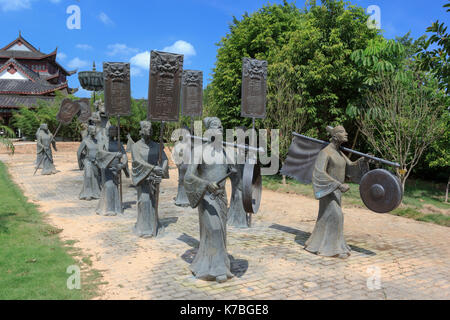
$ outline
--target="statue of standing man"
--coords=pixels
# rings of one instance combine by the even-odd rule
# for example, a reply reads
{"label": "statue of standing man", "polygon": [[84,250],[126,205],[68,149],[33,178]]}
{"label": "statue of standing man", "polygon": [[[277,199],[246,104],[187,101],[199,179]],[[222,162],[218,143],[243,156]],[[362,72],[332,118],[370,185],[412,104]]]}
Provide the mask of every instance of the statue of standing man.
{"label": "statue of standing man", "polygon": [[147,121],[140,121],[140,132],[141,138],[138,142],[131,144],[132,162],[132,179],[133,183],[137,188],[137,203],[138,217],[134,229],[135,234],[141,237],[156,237],[161,227],[157,213],[156,202],[156,186],[161,183],[163,178],[168,178],[168,159],[163,150],[162,157],[162,165],[158,165],[160,146],[159,144],[151,140],[152,132],[151,122]]}
{"label": "statue of standing man", "polygon": [[87,127],[88,136],[84,138],[78,150],[77,155],[79,166],[82,169],[84,169],[84,178],[82,190],[79,196],[79,200],[85,200],[100,199],[100,184],[101,182],[100,171],[97,165],[98,144],[95,138],[96,131],[96,127],[92,125]]}
{"label": "statue of standing man", "polygon": [[56,147],[56,143],[54,139],[53,140],[53,135],[49,132],[47,124],[41,124],[40,129],[37,134],[37,158],[41,164],[38,163],[36,167],[42,169],[41,175],[51,175],[57,173],[57,171],[54,165],[51,147],[53,146],[54,150],[57,151]]}
{"label": "statue of standing man", "polygon": [[[216,183],[228,174],[228,166],[224,158],[225,156],[223,148],[218,148],[211,142],[202,144],[202,149],[199,153],[194,150],[194,159],[189,165],[184,180],[184,184],[187,195],[192,208],[198,207],[200,230],[200,245],[197,253],[190,267],[191,271],[198,279],[209,280],[214,280],[220,283],[224,282],[233,277],[230,270],[230,260],[228,256],[226,245],[227,201],[224,181],[218,184]],[[223,135],[223,130],[220,119],[213,117],[204,119],[205,128],[215,135]],[[203,155],[212,155],[219,152],[222,153],[222,162],[218,161],[212,162],[203,160]]]}
{"label": "statue of standing man", "polygon": [[119,190],[120,180],[119,176],[122,170],[124,171],[126,176],[128,176],[128,161],[126,153],[122,145],[119,146],[118,139],[118,128],[115,126],[111,126],[108,131],[109,133],[109,140],[107,146],[103,144],[103,150],[99,148],[97,163],[101,170],[102,181],[101,196],[96,210],[97,214],[105,216],[114,216],[120,213],[123,213],[123,209],[120,197]]}

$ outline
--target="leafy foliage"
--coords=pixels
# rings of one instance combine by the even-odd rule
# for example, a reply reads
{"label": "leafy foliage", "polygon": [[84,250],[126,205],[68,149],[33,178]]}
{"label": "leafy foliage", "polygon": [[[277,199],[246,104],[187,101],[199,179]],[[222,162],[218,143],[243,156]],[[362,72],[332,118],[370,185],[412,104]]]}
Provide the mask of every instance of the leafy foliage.
{"label": "leafy foliage", "polygon": [[[358,66],[351,61],[350,56],[355,50],[364,49],[370,40],[379,37],[378,31],[367,27],[366,22],[368,17],[363,9],[343,1],[329,0],[317,5],[315,1],[309,1],[305,10],[299,10],[294,4],[268,5],[251,15],[245,14],[240,21],[235,18],[228,34],[219,42],[219,48],[208,100],[208,113],[220,117],[225,127],[250,126],[251,120],[240,118],[240,109],[242,58],[246,57],[267,60],[269,65],[268,76],[268,93],[267,118],[264,122],[257,120],[257,126],[263,123],[266,127],[281,128],[282,145],[289,143],[291,132],[300,128],[307,134],[316,137],[325,137],[325,126],[339,123],[349,126],[351,134],[354,127],[346,111],[347,106],[358,96],[358,90],[363,81],[358,75]],[[288,81],[282,85],[282,91],[289,92],[292,98],[284,103],[279,99],[280,91],[280,78]],[[286,154],[287,148],[282,146],[281,155]],[[278,108],[291,110],[286,113]],[[284,112],[283,118],[279,117]]]}

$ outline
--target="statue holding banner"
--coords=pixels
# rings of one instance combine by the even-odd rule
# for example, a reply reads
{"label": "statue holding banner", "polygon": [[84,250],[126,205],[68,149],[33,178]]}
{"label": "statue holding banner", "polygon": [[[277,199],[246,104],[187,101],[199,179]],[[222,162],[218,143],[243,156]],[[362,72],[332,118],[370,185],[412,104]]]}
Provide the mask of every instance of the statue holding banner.
{"label": "statue holding banner", "polygon": [[77,156],[80,169],[84,169],[84,178],[82,190],[79,196],[79,200],[91,200],[100,198],[100,189],[101,177],[99,169],[97,165],[98,144],[95,138],[96,129],[93,125],[87,127],[88,135],[81,143],[77,153]]}
{"label": "statue holding banner", "polygon": [[41,175],[51,175],[57,173],[57,171],[54,165],[51,147],[53,146],[54,150],[57,151],[55,142],[52,135],[49,131],[47,124],[41,124],[40,129],[37,135],[37,158],[40,162],[37,164],[37,168],[42,168]]}
{"label": "statue holding banner", "polygon": [[[191,207],[195,208],[198,207],[200,227],[200,245],[197,253],[190,267],[196,278],[206,280],[214,280],[220,283],[224,282],[233,277],[230,270],[230,260],[228,256],[226,245],[227,199],[225,188],[225,179],[228,175],[228,166],[224,160],[222,163],[208,164],[200,158],[203,154],[211,154],[214,152],[219,152],[225,153],[221,145],[218,151],[212,142],[203,143],[203,152],[194,152],[194,157],[200,157],[194,159],[188,167],[184,180],[184,184]],[[206,129],[217,131],[217,135],[222,135],[223,131],[220,119],[214,117],[203,119]]]}
{"label": "statue holding banner", "polygon": [[123,209],[119,192],[119,175],[122,170],[124,171],[126,176],[128,177],[128,161],[126,153],[123,147],[119,149],[119,144],[117,140],[118,130],[116,126],[111,126],[108,131],[109,133],[109,137],[108,146],[103,146],[103,150],[100,149],[98,153],[97,162],[101,170],[102,182],[102,188],[100,200],[96,210],[97,214],[107,216],[114,216],[119,213],[123,213]]}
{"label": "statue holding banner", "polygon": [[156,213],[156,186],[160,184],[163,178],[168,178],[168,159],[163,150],[162,157],[162,165],[158,167],[159,153],[160,148],[159,144],[151,140],[152,132],[151,122],[147,121],[141,121],[140,124],[141,129],[140,133],[142,138],[131,145],[132,161],[132,179],[133,183],[137,188],[137,204],[138,216],[137,221],[134,227],[134,233],[141,237],[156,237],[159,233],[161,227],[158,216]]}

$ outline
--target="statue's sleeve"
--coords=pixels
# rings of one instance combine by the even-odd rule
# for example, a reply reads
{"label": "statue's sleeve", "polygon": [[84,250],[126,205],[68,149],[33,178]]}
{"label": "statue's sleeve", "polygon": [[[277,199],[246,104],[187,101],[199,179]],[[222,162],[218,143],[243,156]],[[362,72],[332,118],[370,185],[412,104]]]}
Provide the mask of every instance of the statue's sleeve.
{"label": "statue's sleeve", "polygon": [[199,176],[198,169],[200,161],[195,161],[195,158],[190,165],[189,163],[184,179],[184,185],[187,196],[190,204],[192,208],[196,208],[205,194],[207,190],[207,186],[209,185],[209,181],[200,178]]}
{"label": "statue's sleeve", "polygon": [[312,177],[313,187],[316,199],[320,199],[330,194],[336,190],[341,184],[341,183],[329,175],[327,171],[328,164],[330,157],[326,151],[322,150],[319,154],[316,160],[314,168]]}
{"label": "statue's sleeve", "polygon": [[346,161],[346,176],[351,182],[359,184],[362,178],[370,169],[367,161],[364,161],[364,158],[360,158],[360,159],[354,162],[352,162],[344,153],[343,155]]}
{"label": "statue's sleeve", "polygon": [[132,153],[132,181],[135,186],[139,185],[142,181],[146,179],[151,173],[154,167],[154,166],[150,164],[141,157],[139,150],[139,144],[135,143],[136,144],[133,144],[131,149]]}
{"label": "statue's sleeve", "polygon": [[169,173],[168,159],[166,154],[163,150],[162,159],[162,164],[161,168],[163,169],[163,179],[168,179],[170,178]]}
{"label": "statue's sleeve", "polygon": [[44,146],[41,139],[41,136],[40,131],[37,137],[37,152],[39,153],[43,152]]}
{"label": "statue's sleeve", "polygon": [[84,151],[86,147],[86,145],[85,141],[82,141],[78,149],[77,154],[77,158],[79,166],[79,168],[81,171],[84,167],[83,160],[85,156],[85,152]]}

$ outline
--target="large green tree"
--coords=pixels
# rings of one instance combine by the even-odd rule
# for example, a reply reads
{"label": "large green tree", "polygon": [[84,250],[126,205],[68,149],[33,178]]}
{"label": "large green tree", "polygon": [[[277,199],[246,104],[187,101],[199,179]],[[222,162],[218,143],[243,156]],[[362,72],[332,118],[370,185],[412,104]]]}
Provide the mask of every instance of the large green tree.
{"label": "large green tree", "polygon": [[[250,127],[251,120],[240,118],[242,58],[247,57],[266,60],[269,62],[267,119],[263,122],[265,127],[280,128],[281,155],[283,159],[291,138],[291,131],[298,130],[317,137],[325,137],[325,126],[339,123],[346,124],[352,134],[355,127],[346,111],[347,107],[358,95],[363,80],[358,75],[358,67],[349,57],[356,50],[365,48],[370,40],[380,37],[378,30],[366,27],[368,17],[362,8],[341,0],[325,0],[319,5],[314,1],[308,1],[306,7],[302,10],[291,4],[267,5],[251,15],[245,14],[241,20],[235,19],[230,27],[230,31],[220,42],[211,87],[208,112],[221,118],[225,127],[232,128],[243,124]],[[291,98],[284,102],[279,98],[287,95]],[[290,125],[280,125],[288,120]]]}

